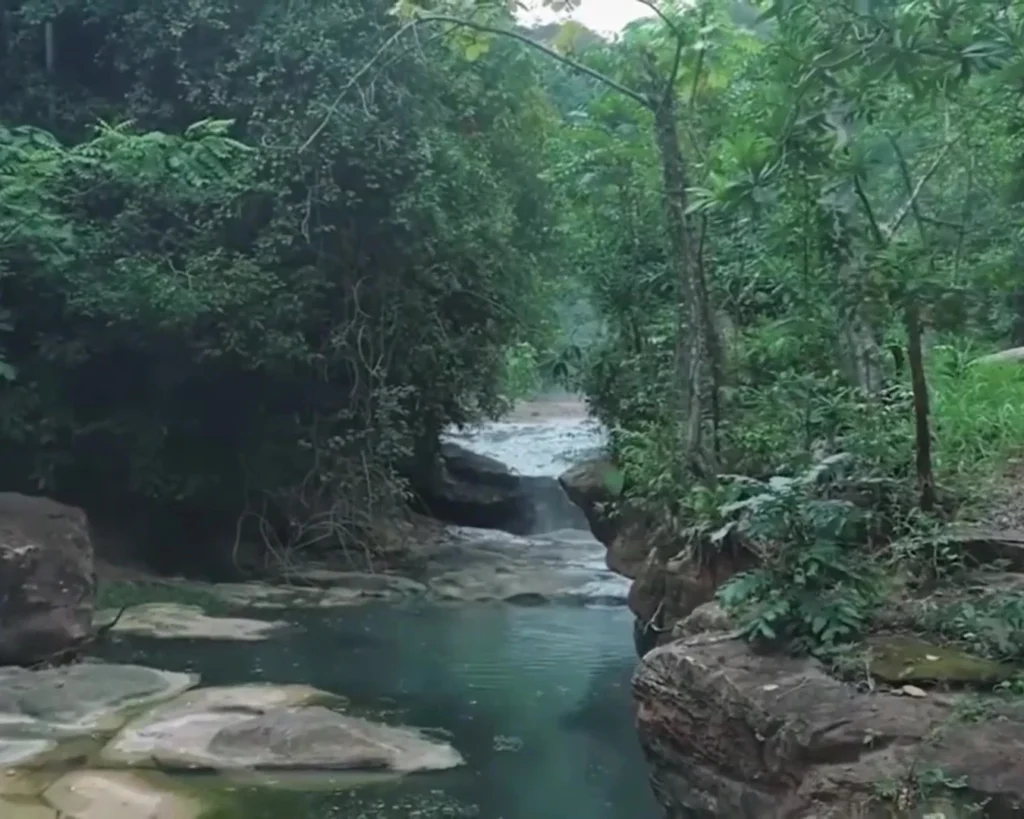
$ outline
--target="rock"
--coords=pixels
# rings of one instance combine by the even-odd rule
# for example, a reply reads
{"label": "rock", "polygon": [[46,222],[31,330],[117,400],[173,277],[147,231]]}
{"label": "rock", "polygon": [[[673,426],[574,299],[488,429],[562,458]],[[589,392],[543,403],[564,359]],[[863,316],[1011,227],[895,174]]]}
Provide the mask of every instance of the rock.
{"label": "rock", "polygon": [[[17,769],[7,768],[0,773],[0,797],[17,797],[25,799],[40,797],[45,788],[54,781],[54,774],[52,770],[23,768]],[[1,811],[0,816],[6,816]]]}
{"label": "rock", "polygon": [[652,622],[668,640],[675,625],[700,606],[712,601],[718,588],[738,573],[750,568],[754,560],[753,555],[734,556],[724,551],[717,553],[712,561],[702,562],[688,549],[678,550],[678,544],[674,547],[666,540],[652,549],[630,589],[628,603],[632,611],[644,622]]}
{"label": "rock", "polygon": [[1024,802],[1024,709],[999,706],[991,721],[969,722],[953,719],[955,703],[940,697],[919,698],[862,693],[828,676],[816,661],[785,656],[755,656],[745,644],[724,636],[704,636],[659,647],[645,656],[633,680],[641,745],[653,770],[652,785],[665,817],[722,816],[738,819],[809,819],[826,816],[848,819],[870,815],[868,807],[876,804],[879,784],[910,776],[912,771],[939,769],[949,778],[963,778],[966,790],[957,792],[974,801],[987,800],[993,815],[1017,816]]}
{"label": "rock", "polygon": [[193,686],[198,679],[194,676],[130,665],[111,665],[96,663],[83,663],[62,668],[33,671],[17,668],[0,669],[0,748],[11,749],[7,742],[29,738],[47,738],[116,729],[122,722],[127,711],[177,696]]}
{"label": "rock", "polygon": [[998,566],[1002,564],[1008,572],[1024,573],[1024,531],[1012,529],[993,529],[978,527],[960,526],[943,533],[944,540],[957,547],[973,562],[982,566]]}
{"label": "rock", "polygon": [[1015,363],[1024,361],[1024,347],[1015,347],[977,358],[971,362],[972,365],[985,364]]}
{"label": "rock", "polygon": [[431,478],[414,481],[414,489],[423,511],[438,519],[455,525],[498,529],[517,534],[526,534],[533,530],[533,514],[529,496],[524,490],[520,478],[499,461],[475,453],[454,443],[444,443],[441,448],[439,468]]}
{"label": "rock", "polygon": [[712,600],[718,588],[736,574],[752,567],[755,561],[750,553],[717,552],[712,560],[699,560],[688,543],[672,531],[651,525],[644,516],[628,508],[619,508],[615,516],[609,516],[605,508],[618,498],[617,471],[607,458],[598,458],[580,464],[567,471],[559,479],[570,498],[582,508],[591,524],[592,533],[606,546],[606,565],[614,572],[633,581],[628,594],[628,605],[638,619],[634,629],[634,644],[640,656],[655,645],[669,639],[674,626],[699,606]]}
{"label": "rock", "polygon": [[[112,633],[126,633],[151,637],[185,639],[210,639],[244,641],[260,641],[290,628],[289,624],[282,621],[268,621],[242,618],[208,617],[200,607],[170,603],[153,603],[136,606],[124,611],[112,629]],[[117,612],[105,610],[97,615],[98,624],[102,622],[113,622]]]}
{"label": "rock", "polygon": [[627,590],[626,583],[610,573],[604,565],[601,548],[588,534],[572,530],[525,538],[498,531],[460,527],[451,529],[447,540],[425,555],[425,577],[431,593],[443,599],[465,601],[543,601],[624,603]]}
{"label": "rock", "polygon": [[982,685],[992,685],[1011,678],[1017,672],[1011,667],[976,656],[952,647],[940,646],[907,635],[891,635],[871,638],[867,642],[870,654],[868,667],[872,676],[884,682],[901,685],[907,683],[936,683]]}
{"label": "rock", "polygon": [[[34,800],[28,800],[0,797],[0,815],[5,819],[63,819],[54,808]],[[66,817],[66,819],[72,819],[72,817]]]}
{"label": "rock", "polygon": [[636,579],[642,572],[655,547],[655,543],[650,530],[645,524],[637,520],[627,521],[621,523],[621,528],[613,534],[607,544],[606,563],[609,569],[627,578]]}
{"label": "rock", "polygon": [[621,487],[616,487],[614,479],[619,471],[608,457],[599,457],[582,462],[574,466],[559,476],[558,480],[570,501],[582,510],[595,537],[601,542],[607,544],[611,542],[617,528],[614,519],[609,514],[608,506],[616,500],[620,493]]}
{"label": "rock", "polygon": [[323,692],[304,686],[249,685],[198,689],[158,708],[128,724],[102,751],[101,760],[109,766],[158,766],[165,769],[259,770],[376,770],[402,772],[446,769],[462,764],[462,757],[448,744],[430,739],[414,729],[392,727],[339,713],[320,704],[338,700]]}
{"label": "rock", "polygon": [[66,774],[45,791],[43,799],[65,819],[197,819],[203,812],[203,806],[199,800],[174,791],[169,787],[159,787],[136,773],[120,771],[98,771],[84,770]]}
{"label": "rock", "polygon": [[385,725],[356,717],[344,715],[320,706],[302,708],[278,709],[257,718],[223,727],[211,740],[209,752],[234,766],[255,769],[279,768],[339,770],[385,770],[403,773],[447,769],[463,764],[462,758],[450,745],[429,739],[418,731]]}
{"label": "rock", "polygon": [[0,623],[0,665],[32,665],[63,660],[75,653],[91,636],[95,590],[93,552],[84,511],[45,498],[0,492]]}
{"label": "rock", "polygon": [[728,632],[735,628],[735,624],[733,620],[717,601],[713,600],[698,606],[688,615],[673,626],[672,638],[677,639],[689,637],[709,632],[718,633]]}
{"label": "rock", "polygon": [[426,589],[423,585],[413,580],[398,575],[383,573],[375,573],[335,570],[326,567],[312,565],[287,572],[282,578],[291,585],[333,590],[350,589],[365,595],[385,597],[395,593],[413,595],[422,593]]}

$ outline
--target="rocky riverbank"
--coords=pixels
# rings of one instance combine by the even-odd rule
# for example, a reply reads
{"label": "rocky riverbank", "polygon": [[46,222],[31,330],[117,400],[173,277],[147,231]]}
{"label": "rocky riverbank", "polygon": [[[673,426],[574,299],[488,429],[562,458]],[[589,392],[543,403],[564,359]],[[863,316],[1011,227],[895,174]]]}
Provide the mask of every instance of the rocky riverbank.
{"label": "rocky riverbank", "polygon": [[[198,677],[135,666],[84,663],[64,668],[34,671],[12,668],[0,670],[0,762],[6,770],[0,782],[0,814],[6,819],[195,819],[211,810],[230,788],[230,776],[260,777],[269,783],[283,772],[384,776],[452,768],[464,763],[452,746],[418,731],[347,714],[342,699],[303,685],[257,685],[196,688]],[[216,771],[225,782],[207,781],[199,788],[165,776],[181,771]]]}
{"label": "rocky riverbank", "polygon": [[[642,658],[633,680],[639,738],[651,769],[651,783],[665,819],[805,819],[907,816],[958,819],[969,816],[1020,817],[1024,811],[1024,706],[1011,688],[1019,669],[979,658],[963,650],[911,636],[924,620],[915,608],[934,611],[935,595],[894,603],[875,618],[882,635],[849,652],[845,668],[830,668],[813,659],[754,652],[713,599],[724,582],[752,564],[730,553],[715,561],[698,562],[687,545],[622,507],[613,489],[611,464],[597,459],[570,470],[560,478],[569,496],[585,511],[595,536],[606,545],[608,566],[633,582],[627,600],[637,620],[637,649]],[[999,589],[1024,588],[1023,538],[1011,533],[973,530],[946,536],[980,568],[953,594],[969,603]]]}

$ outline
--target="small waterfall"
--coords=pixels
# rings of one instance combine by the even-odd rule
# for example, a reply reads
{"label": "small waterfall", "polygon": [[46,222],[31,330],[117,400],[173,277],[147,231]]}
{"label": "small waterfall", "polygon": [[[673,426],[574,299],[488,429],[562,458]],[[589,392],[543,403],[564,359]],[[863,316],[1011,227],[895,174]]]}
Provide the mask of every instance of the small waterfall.
{"label": "small waterfall", "polygon": [[[493,422],[472,430],[451,433],[447,438],[474,452],[502,462],[520,477],[520,484],[533,508],[533,523],[531,531],[522,534],[539,535],[568,530],[589,531],[589,526],[581,510],[569,501],[557,480],[559,475],[574,464],[596,453],[604,445],[604,432],[598,424],[583,416],[575,414],[570,417],[559,416],[539,418],[535,420]],[[543,400],[533,406],[545,406]]]}
{"label": "small waterfall", "polygon": [[[537,560],[554,560],[564,566],[591,574],[594,579],[579,590],[581,597],[619,604],[625,603],[630,581],[609,571],[605,561],[605,548],[592,535],[584,514],[566,496],[556,477],[575,464],[601,452],[606,435],[600,425],[586,417],[578,404],[562,401],[539,401],[518,412],[514,420],[489,423],[474,429],[451,433],[447,439],[477,454],[502,462],[519,476],[521,488],[531,507],[529,531],[516,532],[526,538],[513,547],[520,551],[527,547]],[[568,405],[570,411],[564,414],[557,412]],[[540,408],[532,414],[530,406]]]}

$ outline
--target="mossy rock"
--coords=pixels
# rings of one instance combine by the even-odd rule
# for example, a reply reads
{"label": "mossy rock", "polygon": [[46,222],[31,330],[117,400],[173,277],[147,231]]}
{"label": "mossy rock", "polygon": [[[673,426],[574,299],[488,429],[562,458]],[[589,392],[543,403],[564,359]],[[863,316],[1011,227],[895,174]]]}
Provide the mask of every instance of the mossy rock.
{"label": "mossy rock", "polygon": [[956,648],[936,645],[912,636],[897,635],[872,638],[867,642],[870,652],[869,671],[876,679],[892,684],[923,683],[943,683],[969,685],[992,685],[1010,678],[1016,673],[1015,669],[1001,663],[975,656]]}

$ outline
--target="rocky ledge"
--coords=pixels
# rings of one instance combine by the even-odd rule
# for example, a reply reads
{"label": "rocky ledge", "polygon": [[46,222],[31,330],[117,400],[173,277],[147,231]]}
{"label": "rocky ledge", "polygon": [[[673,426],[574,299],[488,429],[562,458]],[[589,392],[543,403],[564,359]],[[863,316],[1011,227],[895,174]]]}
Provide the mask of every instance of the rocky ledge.
{"label": "rocky ledge", "polygon": [[[647,653],[633,677],[640,741],[652,768],[652,786],[667,819],[811,819],[891,816],[893,805],[914,803],[915,810],[894,815],[961,817],[977,816],[976,805],[983,804],[985,817],[1018,817],[1024,814],[1024,707],[992,705],[984,720],[966,718],[961,699],[954,695],[928,694],[917,688],[865,694],[831,676],[813,659],[754,655],[747,645],[724,634],[678,640]],[[929,793],[928,781],[945,786],[946,794]]]}
{"label": "rocky ledge", "polygon": [[[842,681],[814,659],[756,653],[740,639],[714,598],[718,587],[748,566],[728,556],[711,564],[696,562],[684,543],[659,530],[618,502],[610,463],[598,460],[579,465],[559,478],[569,497],[583,509],[597,538],[606,546],[608,567],[632,580],[628,602],[637,619],[637,650],[642,659],[633,680],[639,738],[652,772],[651,782],[665,819],[853,819],[903,817],[958,819],[982,815],[999,819],[1024,816],[1024,703],[993,695],[945,693],[927,686],[977,685],[989,689],[1018,670],[900,635],[869,639],[860,661],[858,686]],[[983,565],[995,554],[1003,564],[1024,566],[1024,536],[957,535],[964,553]],[[987,575],[984,588],[995,588]]]}
{"label": "rocky ledge", "polygon": [[632,581],[626,602],[636,617],[635,637],[638,654],[642,655],[651,648],[672,638],[672,630],[698,607],[712,600],[718,588],[737,573],[750,567],[748,563],[724,553],[713,563],[700,563],[678,538],[652,525],[642,516],[627,508],[620,508],[612,477],[616,469],[607,459],[597,458],[577,465],[560,476],[559,480],[567,496],[583,510],[594,536],[606,547],[606,564],[610,570]]}

